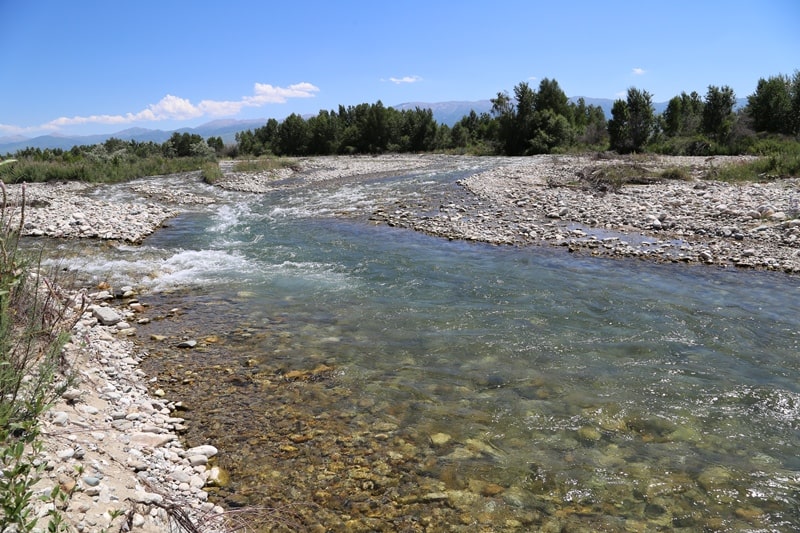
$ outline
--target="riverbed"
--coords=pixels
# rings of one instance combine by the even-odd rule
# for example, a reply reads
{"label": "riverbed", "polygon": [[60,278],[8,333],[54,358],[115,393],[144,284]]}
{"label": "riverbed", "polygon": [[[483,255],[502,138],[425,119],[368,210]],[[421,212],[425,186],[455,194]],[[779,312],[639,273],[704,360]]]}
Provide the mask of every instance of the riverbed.
{"label": "riverbed", "polygon": [[[139,245],[108,244],[68,257],[65,264],[88,280],[138,286],[149,322],[138,325],[135,338],[147,356],[142,368],[172,400],[184,402],[188,445],[212,443],[220,449],[218,464],[231,473],[230,485],[210,489],[214,500],[229,508],[261,505],[293,526],[341,531],[681,530],[795,530],[800,524],[797,508],[799,426],[798,277],[696,260],[597,257],[569,240],[579,238],[562,206],[542,223],[564,235],[565,245],[541,246],[541,240],[502,246],[413,227],[439,218],[472,224],[482,218],[457,206],[502,210],[463,186],[495,170],[496,162],[479,158],[455,159],[356,179],[322,179],[313,186],[270,187],[255,194],[213,188],[181,178],[166,185],[212,199],[173,217]],[[116,190],[113,201],[123,203],[131,192]],[[790,228],[766,217],[757,224]]]}

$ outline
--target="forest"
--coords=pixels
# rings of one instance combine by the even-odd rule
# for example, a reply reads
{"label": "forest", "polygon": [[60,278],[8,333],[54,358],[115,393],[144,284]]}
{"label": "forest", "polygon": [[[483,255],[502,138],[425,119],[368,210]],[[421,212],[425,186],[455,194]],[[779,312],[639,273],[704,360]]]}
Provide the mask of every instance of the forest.
{"label": "forest", "polygon": [[263,127],[236,133],[236,144],[226,145],[220,137],[205,139],[196,134],[176,133],[164,143],[125,141],[114,138],[92,146],[76,146],[69,150],[28,148],[11,155],[18,164],[0,167],[0,176],[5,182],[61,180],[77,180],[106,182],[206,168],[220,157],[255,158],[266,156],[309,156],[433,152],[459,154],[519,156],[594,151],[703,156],[746,154],[769,156],[761,173],[782,176],[800,173],[800,69],[791,76],[781,74],[759,79],[744,108],[735,109],[737,95],[730,87],[709,85],[705,95],[683,92],[670,99],[663,113],[655,114],[651,93],[631,86],[625,98],[615,101],[608,119],[600,107],[570,101],[555,79],[544,78],[535,88],[522,81],[511,92],[499,92],[492,100],[491,113],[471,112],[452,126],[437,123],[430,109],[397,110],[380,102],[339,107],[335,110],[320,110],[317,115],[306,118],[294,113],[282,120],[269,119]]}

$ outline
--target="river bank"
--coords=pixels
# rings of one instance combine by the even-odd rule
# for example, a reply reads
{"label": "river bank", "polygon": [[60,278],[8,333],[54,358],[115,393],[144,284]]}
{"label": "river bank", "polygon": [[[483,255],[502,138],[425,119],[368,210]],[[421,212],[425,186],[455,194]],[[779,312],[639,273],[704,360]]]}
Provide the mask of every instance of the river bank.
{"label": "river bank", "polygon": [[[587,253],[625,256],[623,240],[649,250],[648,239],[663,240],[669,252],[651,255],[657,261],[673,261],[671,253],[684,253],[687,262],[701,262],[700,250],[681,248],[708,238],[732,246],[742,246],[742,257],[765,258],[797,248],[779,245],[793,235],[790,215],[796,182],[737,187],[705,182],[677,182],[625,187],[618,193],[583,188],[573,177],[581,163],[567,164],[558,159],[500,159],[498,166],[464,179],[451,195],[434,198],[390,199],[366,213],[347,214],[372,219],[374,223],[406,227],[444,237],[516,245],[551,243]],[[108,298],[128,292],[120,289],[107,292],[93,290],[92,302],[99,307],[116,307],[121,321],[103,325],[92,309],[74,332],[91,351],[75,365],[87,380],[69,395],[47,423],[52,480],[82,464],[85,474],[77,477],[83,499],[76,508],[88,531],[101,529],[104,517],[132,492],[139,516],[133,515],[136,526],[159,528],[165,518],[157,505],[158,490],[149,488],[155,479],[162,484],[162,491],[197,500],[187,506],[211,511],[215,508],[203,500],[201,465],[185,469],[188,456],[176,442],[182,422],[171,416],[177,406],[158,394],[155,384],[152,397],[146,396],[145,375],[134,365],[144,354],[137,355],[127,338],[136,334],[137,323],[148,315],[146,296],[133,293],[124,298]],[[101,188],[87,188],[80,191],[50,192],[49,206],[32,204],[26,215],[25,231],[30,235],[49,234],[48,225],[70,237],[103,235],[110,240],[138,242],[187,206],[178,204],[182,197],[169,198],[158,177],[131,184],[145,201],[133,220],[113,215],[114,211],[134,213],[138,202],[118,202],[103,196]],[[287,190],[403,171],[413,161],[413,173],[424,173],[467,160],[478,165],[482,159],[429,156],[375,158],[336,158],[302,161],[300,169],[284,176],[231,176],[221,187],[257,192],[278,187]],[[743,207],[731,215],[739,229],[726,237],[723,223],[730,217],[712,209],[733,199]],[[751,260],[745,266],[788,271],[793,264]],[[158,440],[140,446],[124,440],[132,433],[153,433]],[[623,238],[617,235],[590,235],[585,227],[600,232],[627,232]],[[96,232],[104,224],[117,225],[119,231]],[[745,208],[753,207],[760,215],[745,220]],[[672,242],[671,236],[679,232],[689,244]],[[701,234],[690,225],[715,231],[711,236]],[[201,194],[193,205],[202,205],[211,200]],[[773,208],[770,215],[757,210],[762,205]],[[37,187],[30,187],[28,199],[35,199]],[[164,471],[162,458],[176,466]],[[189,485],[189,493],[181,493],[181,482]],[[142,229],[125,233],[134,222]],[[91,473],[96,463],[104,470]],[[662,187],[672,192],[660,197]],[[785,218],[772,216],[784,210]],[[689,219],[693,211],[699,214],[693,221]],[[99,441],[92,433],[105,434]],[[100,488],[95,495],[91,483]]]}
{"label": "river bank", "polygon": [[[571,251],[586,254],[667,262],[699,263],[721,267],[751,268],[795,273],[800,272],[800,179],[730,184],[711,179],[721,166],[741,164],[751,158],[742,156],[709,158],[666,156],[606,157],[569,155],[516,158],[492,158],[493,167],[458,182],[460,188],[441,198],[399,199],[374,209],[371,220],[451,239],[519,246],[546,245],[566,247]],[[319,158],[300,161],[300,171],[284,170],[276,174],[249,174],[228,172],[219,186],[227,189],[254,192],[263,192],[393,172],[420,173],[467,158],[440,156],[397,156],[382,158]],[[635,168],[644,182],[623,185],[612,191],[607,184],[593,182],[591,176],[612,168]],[[682,168],[681,179],[663,178],[664,172]]]}
{"label": "river bank", "polygon": [[[587,254],[675,262],[699,263],[727,267],[752,268],[800,273],[800,178],[757,183],[731,184],[705,179],[721,166],[741,163],[746,157],[685,157],[651,156],[636,159],[570,155],[515,158],[492,158],[492,167],[460,181],[450,197],[394,199],[368,214],[374,222],[411,229],[446,238],[520,246],[550,244]],[[68,183],[28,185],[24,235],[64,238],[93,238],[138,243],[170,218],[191,207],[214,201],[196,194],[175,194],[160,186],[157,177],[130,184],[143,201],[122,203],[103,198],[102,186]],[[220,189],[257,193],[322,185],[403,173],[423,173],[473,159],[477,164],[489,158],[425,155],[367,157],[331,157],[300,159],[293,168],[260,173],[233,173],[231,162],[222,162],[224,176],[217,184]],[[626,184],[613,191],[586,180],[589,173],[618,166],[639,167],[647,178],[648,184]],[[686,180],[669,180],[658,177],[666,169],[684,168]],[[9,186],[11,202],[19,202],[19,187]],[[197,175],[187,174],[186,179],[199,179]]]}

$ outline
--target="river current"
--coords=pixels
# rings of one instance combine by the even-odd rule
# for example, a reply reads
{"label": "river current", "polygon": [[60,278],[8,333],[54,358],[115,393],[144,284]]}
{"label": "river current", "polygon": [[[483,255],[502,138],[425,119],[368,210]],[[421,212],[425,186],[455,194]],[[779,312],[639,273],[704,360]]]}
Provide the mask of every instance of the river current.
{"label": "river current", "polygon": [[[173,182],[171,186],[217,197],[217,203],[179,215],[141,245],[62,251],[67,267],[91,279],[140,287],[155,319],[139,328],[138,341],[150,355],[143,368],[170,397],[185,402],[189,445],[211,442],[221,449],[219,464],[231,473],[231,483],[211,493],[227,506],[256,505],[279,509],[292,504],[286,523],[338,530],[388,531],[657,530],[793,531],[800,527],[800,279],[778,274],[582,257],[549,247],[512,248],[447,240],[371,223],[367,217],[376,203],[440,193],[477,168],[465,166],[436,172],[280,191],[262,195],[224,193],[198,183]],[[197,339],[195,350],[176,349],[178,339]],[[129,196],[121,185],[97,194]]]}

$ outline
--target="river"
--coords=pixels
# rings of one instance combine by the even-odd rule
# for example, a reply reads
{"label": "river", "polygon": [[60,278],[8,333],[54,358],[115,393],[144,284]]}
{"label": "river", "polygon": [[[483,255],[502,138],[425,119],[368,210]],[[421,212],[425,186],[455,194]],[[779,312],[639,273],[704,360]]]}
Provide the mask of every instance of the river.
{"label": "river", "polygon": [[[62,250],[66,267],[92,280],[139,287],[153,321],[139,326],[137,341],[150,355],[142,367],[171,398],[184,402],[188,445],[212,443],[222,450],[217,463],[232,474],[228,486],[211,488],[212,498],[231,508],[259,505],[288,527],[338,531],[482,531],[567,530],[642,531],[661,530],[792,531],[800,528],[800,297],[800,278],[780,274],[575,256],[551,247],[514,248],[446,240],[369,222],[368,216],[375,204],[445,193],[480,166],[463,165],[431,172],[251,195],[221,191],[196,183],[173,182],[170,186],[216,197],[217,203],[179,215],[139,246],[75,246]],[[194,350],[175,347],[183,338],[199,341]],[[122,186],[101,194],[125,196]]]}

